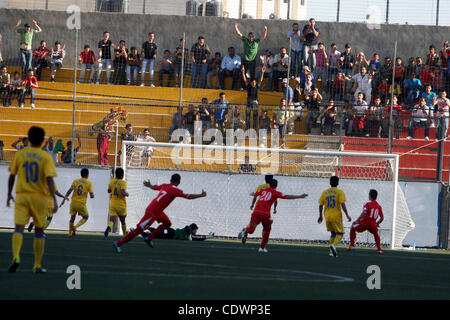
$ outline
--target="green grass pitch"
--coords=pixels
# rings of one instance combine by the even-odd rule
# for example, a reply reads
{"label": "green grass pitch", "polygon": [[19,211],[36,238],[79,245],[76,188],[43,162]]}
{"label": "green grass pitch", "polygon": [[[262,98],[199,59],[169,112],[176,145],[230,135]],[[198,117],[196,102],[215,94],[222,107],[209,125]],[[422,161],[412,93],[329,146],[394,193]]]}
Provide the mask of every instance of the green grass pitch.
{"label": "green grass pitch", "polygon": [[[442,252],[418,252],[386,250],[382,256],[372,249],[358,249],[348,253],[344,247],[338,247],[339,258],[329,257],[327,246],[311,245],[287,245],[268,243],[269,253],[258,253],[259,243],[250,241],[245,245],[237,241],[210,240],[199,242],[168,240],[154,240],[155,248],[149,248],[140,237],[123,246],[123,251],[120,255],[113,251],[112,242],[118,237],[112,236],[106,239],[102,235],[80,234],[69,240],[66,234],[48,232],[43,264],[48,270],[48,274],[33,274],[31,270],[33,263],[32,234],[25,232],[20,267],[15,275],[7,273],[11,257],[11,230],[0,232],[0,299],[194,299],[281,299],[285,300],[310,299],[450,299],[450,255]],[[66,285],[69,276],[66,272],[69,265],[78,265],[81,270],[81,290],[69,290]],[[378,265],[381,271],[381,290],[369,290],[366,285],[369,275],[366,268],[371,265]]]}

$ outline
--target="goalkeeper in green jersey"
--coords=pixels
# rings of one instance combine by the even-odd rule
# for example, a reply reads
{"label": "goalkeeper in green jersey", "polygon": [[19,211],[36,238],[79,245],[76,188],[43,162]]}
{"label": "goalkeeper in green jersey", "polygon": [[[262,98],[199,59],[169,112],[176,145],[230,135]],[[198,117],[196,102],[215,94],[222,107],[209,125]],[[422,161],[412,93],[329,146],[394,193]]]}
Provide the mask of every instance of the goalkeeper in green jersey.
{"label": "goalkeeper in green jersey", "polygon": [[[203,241],[214,237],[214,233],[210,232],[207,236],[198,236],[197,234],[198,226],[194,223],[190,224],[192,225],[188,225],[183,228],[176,229],[170,228],[166,229],[162,234],[155,238],[162,239],[187,240],[196,241]],[[142,233],[144,237],[154,231],[154,228],[150,228]]]}

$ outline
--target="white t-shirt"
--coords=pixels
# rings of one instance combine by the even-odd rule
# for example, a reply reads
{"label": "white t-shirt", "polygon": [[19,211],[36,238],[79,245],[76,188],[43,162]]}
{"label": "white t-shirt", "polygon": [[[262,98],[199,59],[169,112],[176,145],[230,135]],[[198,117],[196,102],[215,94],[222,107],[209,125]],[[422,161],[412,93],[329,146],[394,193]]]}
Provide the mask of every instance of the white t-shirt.
{"label": "white t-shirt", "polygon": [[364,91],[371,89],[371,84],[372,78],[366,72],[365,76],[362,76],[361,73],[355,74],[357,75],[352,76],[352,79],[356,81],[358,89]]}
{"label": "white t-shirt", "polygon": [[353,108],[355,112],[357,117],[363,117],[368,108],[367,102],[363,100],[361,104],[357,104],[359,103],[357,102],[356,101]]}
{"label": "white t-shirt", "polygon": [[[280,63],[275,67],[275,70],[280,71],[285,71],[287,70],[288,62],[288,58],[289,60],[288,54],[285,54],[283,58],[281,58],[281,54],[276,54],[274,59],[273,63]],[[281,61],[283,61],[283,62],[286,67],[284,67],[281,65]]]}
{"label": "white t-shirt", "polygon": [[49,152],[49,154],[52,158],[55,164],[58,162],[58,154],[53,152],[53,150],[49,150],[49,146],[47,144],[47,148],[46,146],[45,150],[48,154]]}
{"label": "white t-shirt", "polygon": [[[137,141],[142,142],[156,142],[156,140],[152,137],[151,136],[147,138],[141,137],[138,138]],[[153,148],[149,146],[150,147],[141,147],[141,153],[146,153],[144,152],[151,154],[153,153]]]}
{"label": "white t-shirt", "polygon": [[413,118],[415,122],[426,121],[428,120],[429,108],[428,106],[425,106],[423,111],[418,103],[416,106],[415,104],[412,114]]}
{"label": "white t-shirt", "polygon": [[449,111],[450,99],[446,98],[444,98],[446,99],[438,98],[436,103],[438,110],[439,115],[445,116],[449,116]]}

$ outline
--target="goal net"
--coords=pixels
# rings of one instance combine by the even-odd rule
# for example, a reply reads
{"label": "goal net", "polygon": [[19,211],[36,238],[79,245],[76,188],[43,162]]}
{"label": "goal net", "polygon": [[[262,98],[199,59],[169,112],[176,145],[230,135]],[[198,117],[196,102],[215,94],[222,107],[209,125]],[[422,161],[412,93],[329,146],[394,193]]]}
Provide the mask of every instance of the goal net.
{"label": "goal net", "polygon": [[[401,248],[406,235],[414,226],[404,195],[398,183],[398,155],[386,154],[299,150],[292,149],[227,146],[212,144],[206,145],[194,144],[123,141],[121,162],[124,170],[130,196],[127,201],[128,207],[128,225],[136,224],[144,214],[146,207],[158,193],[143,186],[143,180],[149,180],[154,184],[169,183],[171,175],[176,172],[181,174],[181,183],[179,187],[187,193],[199,193],[204,189],[207,193],[207,197],[194,200],[176,199],[165,211],[175,228],[183,227],[188,224],[195,223],[199,226],[199,232],[203,234],[214,232],[216,236],[227,237],[236,237],[239,231],[249,223],[251,214],[250,206],[252,198],[249,194],[264,182],[264,174],[273,174],[278,181],[278,190],[285,194],[309,194],[306,199],[278,201],[277,213],[271,215],[274,221],[270,239],[287,241],[316,242],[327,241],[329,236],[324,222],[318,225],[318,202],[322,192],[330,187],[329,178],[334,175],[340,176],[339,188],[346,193],[346,205],[353,222],[361,214],[364,203],[368,201],[369,189],[378,190],[378,201],[383,209],[385,219],[380,226],[380,234],[382,245],[394,248]],[[373,235],[366,233],[359,233],[357,239],[358,244],[374,245]],[[344,241],[348,240],[351,223],[343,216],[345,230]],[[258,226],[257,230],[251,237],[260,238],[262,227]]]}

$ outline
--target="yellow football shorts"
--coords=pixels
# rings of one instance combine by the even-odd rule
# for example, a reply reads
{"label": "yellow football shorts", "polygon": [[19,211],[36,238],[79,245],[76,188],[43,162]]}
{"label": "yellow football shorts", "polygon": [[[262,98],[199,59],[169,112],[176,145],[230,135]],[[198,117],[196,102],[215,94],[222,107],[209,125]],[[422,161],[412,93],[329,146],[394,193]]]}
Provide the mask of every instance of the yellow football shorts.
{"label": "yellow football shorts", "polygon": [[17,225],[25,225],[29,223],[30,218],[33,218],[34,223],[37,228],[42,228],[47,214],[47,201],[46,197],[42,194],[38,193],[20,193],[16,195],[14,212],[14,223]]}
{"label": "yellow football shorts", "polygon": [[76,201],[72,201],[70,207],[70,215],[73,216],[77,214],[83,216],[83,217],[88,216],[88,211],[86,205],[82,203]]}
{"label": "yellow football shorts", "polygon": [[109,211],[109,216],[112,217],[121,216],[125,216],[127,215],[126,208],[122,207],[110,206]]}
{"label": "yellow football shorts", "polygon": [[343,222],[341,221],[326,221],[326,225],[328,233],[329,232],[342,233],[342,234],[344,233],[344,229]]}

